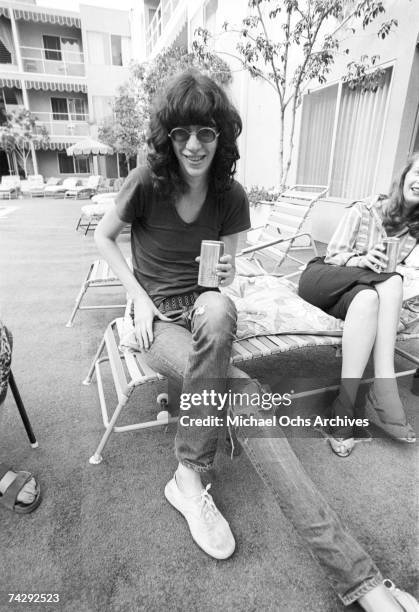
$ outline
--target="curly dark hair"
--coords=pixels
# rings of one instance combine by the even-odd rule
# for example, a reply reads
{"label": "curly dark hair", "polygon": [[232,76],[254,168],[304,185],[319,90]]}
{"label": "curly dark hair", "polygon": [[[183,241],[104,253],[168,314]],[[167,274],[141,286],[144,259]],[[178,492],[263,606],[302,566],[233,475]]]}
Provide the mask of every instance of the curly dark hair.
{"label": "curly dark hair", "polygon": [[419,242],[419,205],[410,210],[406,211],[403,193],[405,179],[407,174],[411,169],[415,163],[419,161],[419,151],[410,156],[407,161],[405,166],[400,173],[394,182],[383,210],[383,220],[385,229],[389,234],[393,234],[408,226],[410,234]]}
{"label": "curly dark hair", "polygon": [[175,127],[192,125],[213,126],[220,132],[217,146],[210,170],[210,186],[217,194],[222,193],[229,189],[236,169],[236,162],[240,158],[236,141],[242,130],[242,124],[240,116],[223,89],[212,78],[193,68],[176,75],[171,81],[163,95],[158,99],[151,114],[148,141],[149,150],[148,162],[151,169],[155,186],[161,194],[173,198],[187,191],[188,187],[179,170],[179,164],[174,152],[168,133]]}

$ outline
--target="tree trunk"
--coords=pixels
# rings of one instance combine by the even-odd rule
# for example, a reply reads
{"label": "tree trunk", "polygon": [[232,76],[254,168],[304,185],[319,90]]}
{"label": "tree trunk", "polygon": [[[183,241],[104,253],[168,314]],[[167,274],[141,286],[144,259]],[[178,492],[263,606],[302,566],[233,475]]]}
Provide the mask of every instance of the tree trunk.
{"label": "tree trunk", "polygon": [[281,104],[280,115],[280,123],[279,128],[280,126],[279,149],[279,184],[281,192],[285,186],[286,177],[284,174],[284,165],[283,167],[284,159],[284,127],[285,129],[284,121],[285,113],[285,109]]}

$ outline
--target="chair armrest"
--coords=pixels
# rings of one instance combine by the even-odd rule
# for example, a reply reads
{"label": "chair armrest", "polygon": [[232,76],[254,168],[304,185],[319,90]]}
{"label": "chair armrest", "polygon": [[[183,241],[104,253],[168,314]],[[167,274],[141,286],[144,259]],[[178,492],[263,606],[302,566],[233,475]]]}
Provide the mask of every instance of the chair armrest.
{"label": "chair armrest", "polygon": [[237,257],[242,256],[242,255],[261,250],[280,243],[288,241],[292,241],[299,237],[309,235],[309,232],[301,232],[303,233],[296,234],[288,237],[282,238],[283,237],[274,240],[257,245],[250,247],[245,248],[235,255]]}

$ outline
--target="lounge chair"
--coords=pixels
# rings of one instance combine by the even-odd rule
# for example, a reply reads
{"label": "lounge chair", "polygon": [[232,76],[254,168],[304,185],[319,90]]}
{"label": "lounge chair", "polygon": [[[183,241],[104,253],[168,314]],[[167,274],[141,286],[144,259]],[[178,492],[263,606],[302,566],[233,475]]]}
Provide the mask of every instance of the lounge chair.
{"label": "lounge chair", "polygon": [[48,185],[45,187],[44,192],[45,197],[55,197],[53,198],[63,197],[68,190],[73,189],[80,184],[81,179],[74,177],[70,177],[72,178],[67,178],[63,180],[62,184]]}
{"label": "lounge chair", "polygon": [[[136,414],[142,409],[143,391],[148,383],[156,384],[167,387],[167,380],[147,364],[140,352],[132,352],[129,346],[126,321],[121,317],[109,323],[83,384],[89,385],[95,373],[97,378],[99,402],[105,431],[96,450],[89,460],[94,465],[101,463],[103,450],[112,432],[125,432],[166,425],[176,420],[168,411],[168,395],[161,392],[157,398],[157,411],[155,419],[122,425],[117,425],[118,417],[128,404],[136,407]],[[320,330],[316,332],[280,333],[248,337],[234,342],[232,351],[231,362],[238,365],[243,363],[271,357],[278,354],[312,347],[329,346],[335,348],[338,357],[342,338],[336,335],[326,335],[331,332]],[[292,393],[293,401],[306,397],[313,397],[313,402],[324,394],[337,392],[337,385]],[[397,345],[396,352],[413,364],[415,368],[398,373],[397,376],[419,376],[419,357],[400,349]],[[401,332],[398,336],[398,341],[417,339],[419,334],[414,332],[410,334]],[[109,362],[110,368],[106,370],[106,383],[103,382],[103,372],[101,366],[103,362]],[[307,303],[306,308],[315,308]],[[131,310],[128,304],[126,314]]]}
{"label": "lounge chair", "polygon": [[99,185],[97,192],[99,194],[107,193],[112,191],[112,186],[114,182],[115,179],[105,178],[104,178]]}
{"label": "lounge chair", "polygon": [[[328,186],[295,185],[282,193],[274,203],[262,201],[257,204],[271,206],[271,211],[265,225],[261,228],[255,240],[255,231],[251,230],[248,235],[250,245],[237,254],[237,273],[246,276],[251,276],[275,272],[287,258],[301,265],[305,263],[292,253],[301,249],[312,249],[314,254],[317,255],[316,245],[308,229],[306,224],[309,213],[316,202],[327,194]],[[274,261],[274,268],[267,271],[265,267],[268,260],[271,265]]]}
{"label": "lounge chair", "polygon": [[90,176],[86,183],[75,187],[66,191],[65,194],[65,198],[84,199],[90,198],[96,194],[98,190],[100,184],[102,180],[102,176],[98,175]]}
{"label": "lounge chair", "polygon": [[20,191],[21,181],[19,176],[11,175],[6,175],[1,177],[0,192],[0,197],[10,199],[19,197]]}
{"label": "lounge chair", "polygon": [[[95,260],[91,265],[85,279],[82,283],[69,319],[65,327],[72,327],[76,315],[78,310],[88,310],[121,308],[125,308],[126,302],[122,304],[99,304],[95,305],[81,306],[81,303],[86,293],[89,288],[94,288],[122,286],[122,284],[110,268],[106,261],[102,260]],[[129,256],[126,260],[129,267],[132,268],[131,258]]]}
{"label": "lounge chair", "polygon": [[21,190],[24,195],[28,195],[31,197],[39,197],[37,196],[44,197],[44,188],[45,188],[43,176],[41,175],[28,175],[27,180],[21,182]]}
{"label": "lounge chair", "polygon": [[[97,202],[92,204],[88,204],[81,207],[81,215],[76,226],[76,230],[83,229],[85,230],[84,235],[87,235],[88,231],[93,230],[107,211],[115,205],[115,193],[110,193],[108,194],[101,194],[93,197],[101,199]],[[105,198],[100,196],[104,196],[102,195],[111,196]]]}

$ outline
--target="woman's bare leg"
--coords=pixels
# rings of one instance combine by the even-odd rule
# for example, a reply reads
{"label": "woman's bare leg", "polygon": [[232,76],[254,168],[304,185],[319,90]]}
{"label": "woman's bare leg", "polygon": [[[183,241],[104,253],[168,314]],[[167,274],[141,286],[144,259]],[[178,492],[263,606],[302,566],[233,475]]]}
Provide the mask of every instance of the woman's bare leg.
{"label": "woman's bare leg", "polygon": [[402,288],[402,280],[400,276],[394,276],[381,283],[377,284],[375,288],[377,292],[379,300],[379,304],[377,322],[377,329],[373,354],[374,358],[374,370],[376,378],[394,378],[395,374],[394,365],[394,354],[397,330],[401,309],[403,289]]}

